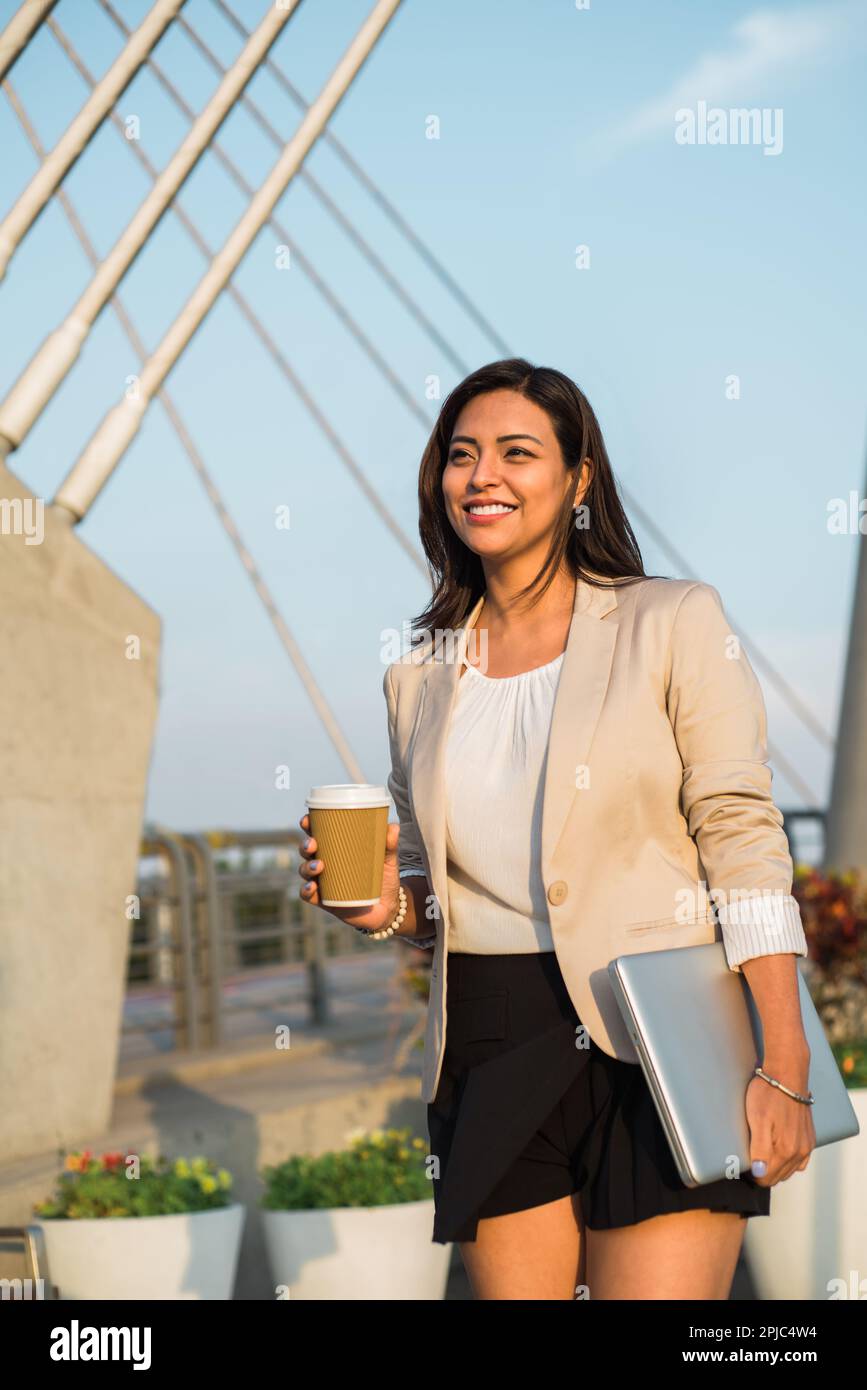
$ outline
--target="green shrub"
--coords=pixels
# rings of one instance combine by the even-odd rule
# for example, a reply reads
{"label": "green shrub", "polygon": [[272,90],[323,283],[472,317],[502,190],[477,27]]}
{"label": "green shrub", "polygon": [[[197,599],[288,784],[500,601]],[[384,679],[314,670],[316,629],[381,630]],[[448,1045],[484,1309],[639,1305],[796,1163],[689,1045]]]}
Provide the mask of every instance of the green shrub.
{"label": "green shrub", "polygon": [[261,1205],[268,1210],[307,1210],[331,1208],[374,1207],[433,1198],[432,1185],[426,1170],[426,1141],[417,1137],[410,1138],[411,1129],[360,1132],[352,1138],[348,1149],[314,1156],[294,1155],[280,1165],[266,1167],[262,1171],[266,1189]]}
{"label": "green shrub", "polygon": [[144,1217],[201,1211],[225,1207],[231,1203],[232,1174],[202,1157],[169,1159],[109,1152],[97,1159],[87,1150],[67,1154],[54,1197],[34,1206],[36,1216],[49,1219]]}

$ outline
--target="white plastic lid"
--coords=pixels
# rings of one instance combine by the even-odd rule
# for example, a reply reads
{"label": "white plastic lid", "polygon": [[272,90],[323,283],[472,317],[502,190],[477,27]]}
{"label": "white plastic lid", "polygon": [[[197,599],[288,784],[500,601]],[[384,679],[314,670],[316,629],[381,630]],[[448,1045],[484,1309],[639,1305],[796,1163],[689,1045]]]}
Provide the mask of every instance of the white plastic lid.
{"label": "white plastic lid", "polygon": [[381,785],[369,784],[329,784],[310,788],[307,798],[308,807],[316,809],[351,809],[390,806],[390,798],[387,788]]}

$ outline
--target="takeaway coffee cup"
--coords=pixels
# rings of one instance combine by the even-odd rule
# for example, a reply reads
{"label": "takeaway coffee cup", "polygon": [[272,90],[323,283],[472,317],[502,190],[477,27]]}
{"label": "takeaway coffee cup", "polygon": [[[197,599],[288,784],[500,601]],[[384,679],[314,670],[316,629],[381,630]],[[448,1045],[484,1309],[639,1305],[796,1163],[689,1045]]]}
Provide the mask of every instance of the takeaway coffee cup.
{"label": "takeaway coffee cup", "polygon": [[385,786],[369,784],[333,784],[312,787],[307,798],[310,834],[317,841],[317,857],[323,861],[323,869],[316,877],[322,907],[361,907],[375,905],[381,897],[390,797]]}

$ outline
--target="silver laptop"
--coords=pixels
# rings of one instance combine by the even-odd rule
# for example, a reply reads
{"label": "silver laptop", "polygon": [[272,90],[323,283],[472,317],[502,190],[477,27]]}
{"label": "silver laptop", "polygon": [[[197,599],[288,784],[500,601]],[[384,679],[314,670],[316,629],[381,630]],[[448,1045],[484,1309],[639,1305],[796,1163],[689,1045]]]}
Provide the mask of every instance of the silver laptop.
{"label": "silver laptop", "polygon": [[[737,1156],[740,1176],[751,1175],[749,1128],[745,1113],[745,1091],[762,1056],[761,1021],[744,975],[729,968],[723,943],[719,942],[618,956],[608,966],[610,980],[676,1161],[681,1180],[690,1187],[733,1176],[732,1158]],[[811,1109],[818,1147],[859,1133],[859,1122],[800,968],[798,972],[801,1014],[811,1056],[808,1089],[816,1099]]]}

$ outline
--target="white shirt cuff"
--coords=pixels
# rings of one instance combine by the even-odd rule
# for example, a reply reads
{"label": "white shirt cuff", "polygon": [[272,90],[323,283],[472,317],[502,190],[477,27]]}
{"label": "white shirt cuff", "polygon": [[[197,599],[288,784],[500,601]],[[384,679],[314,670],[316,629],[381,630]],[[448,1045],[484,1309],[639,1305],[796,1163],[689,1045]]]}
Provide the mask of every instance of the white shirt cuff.
{"label": "white shirt cuff", "polygon": [[806,957],[809,949],[801,920],[798,902],[792,895],[772,892],[740,897],[733,891],[729,902],[717,905],[717,913],[721,924],[727,961],[731,969],[736,969],[743,961],[766,955],[789,953]]}

